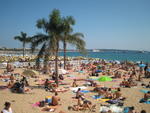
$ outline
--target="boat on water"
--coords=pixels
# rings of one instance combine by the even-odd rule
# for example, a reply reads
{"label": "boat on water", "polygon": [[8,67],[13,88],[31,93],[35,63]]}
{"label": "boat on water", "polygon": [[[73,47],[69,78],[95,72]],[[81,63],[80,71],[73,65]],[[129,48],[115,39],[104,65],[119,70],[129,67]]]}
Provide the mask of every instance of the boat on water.
{"label": "boat on water", "polygon": [[101,51],[97,49],[93,49],[92,52],[99,52]]}

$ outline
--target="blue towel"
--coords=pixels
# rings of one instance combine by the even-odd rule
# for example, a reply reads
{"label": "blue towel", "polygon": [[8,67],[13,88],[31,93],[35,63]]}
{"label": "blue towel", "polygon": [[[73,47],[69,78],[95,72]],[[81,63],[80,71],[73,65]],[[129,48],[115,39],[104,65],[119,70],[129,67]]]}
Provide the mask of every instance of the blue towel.
{"label": "blue towel", "polygon": [[130,107],[125,107],[123,113],[128,113],[130,109],[128,108]]}
{"label": "blue towel", "polygon": [[148,93],[148,90],[140,90],[140,92],[144,93]]}
{"label": "blue towel", "polygon": [[89,93],[91,91],[87,90],[82,90],[79,92],[85,93]]}
{"label": "blue towel", "polygon": [[102,72],[102,70],[97,70],[94,72],[98,73]]}
{"label": "blue towel", "polygon": [[83,73],[83,71],[78,71],[79,73]]}
{"label": "blue towel", "polygon": [[94,99],[99,99],[104,97],[105,96],[101,96],[95,95],[91,97]]}
{"label": "blue towel", "polygon": [[139,102],[141,103],[150,104],[150,101],[145,101],[143,97]]}
{"label": "blue towel", "polygon": [[[84,93],[89,93],[91,91],[87,90],[82,90],[79,92]],[[73,93],[76,93],[76,91],[73,91]]]}

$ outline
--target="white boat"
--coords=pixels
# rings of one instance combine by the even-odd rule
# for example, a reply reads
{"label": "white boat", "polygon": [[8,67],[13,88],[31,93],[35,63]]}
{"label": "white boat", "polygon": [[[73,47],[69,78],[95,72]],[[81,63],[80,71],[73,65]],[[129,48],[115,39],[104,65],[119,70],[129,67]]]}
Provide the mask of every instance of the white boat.
{"label": "white boat", "polygon": [[97,49],[93,49],[92,52],[99,52],[101,51]]}

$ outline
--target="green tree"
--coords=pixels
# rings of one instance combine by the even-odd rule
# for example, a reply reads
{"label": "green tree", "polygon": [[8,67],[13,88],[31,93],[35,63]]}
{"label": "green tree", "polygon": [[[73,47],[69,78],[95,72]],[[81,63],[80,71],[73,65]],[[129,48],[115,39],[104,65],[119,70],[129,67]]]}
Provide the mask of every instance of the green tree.
{"label": "green tree", "polygon": [[22,31],[20,36],[15,36],[14,39],[17,40],[18,40],[23,43],[22,47],[23,45],[23,58],[25,54],[25,47],[26,43],[29,43],[31,38],[26,36],[28,35],[27,34],[23,32]]}
{"label": "green tree", "polygon": [[37,61],[38,63],[40,58],[44,58],[45,63],[47,62],[48,58],[51,55],[49,54],[54,54],[55,56],[55,69],[56,81],[55,81],[58,86],[58,55],[59,47],[59,43],[61,40],[61,35],[63,30],[61,29],[63,28],[62,25],[62,18],[61,18],[59,10],[55,9],[54,9],[51,14],[50,16],[49,14],[49,18],[48,20],[44,19],[40,19],[37,21],[37,25],[36,25],[39,29],[43,29],[46,33],[47,34],[38,34],[32,37],[32,47],[31,45],[32,51],[36,50],[34,49],[41,44],[43,44],[40,51],[39,52],[37,59]]}
{"label": "green tree", "polygon": [[68,16],[65,18],[63,18],[63,36],[62,40],[63,44],[64,58],[64,70],[66,67],[66,53],[67,43],[69,43],[76,46],[79,51],[83,52],[84,51],[85,53],[85,41],[83,39],[84,35],[81,33],[76,33],[72,34],[73,30],[72,26],[75,24],[75,21],[73,17],[72,16]]}

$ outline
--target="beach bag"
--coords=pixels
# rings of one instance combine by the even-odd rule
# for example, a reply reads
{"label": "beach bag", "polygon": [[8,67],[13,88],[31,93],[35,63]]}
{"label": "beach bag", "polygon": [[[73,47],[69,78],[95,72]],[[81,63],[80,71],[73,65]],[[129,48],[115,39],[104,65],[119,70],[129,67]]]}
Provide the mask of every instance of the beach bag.
{"label": "beach bag", "polygon": [[45,105],[45,101],[40,101],[39,107],[44,107]]}

